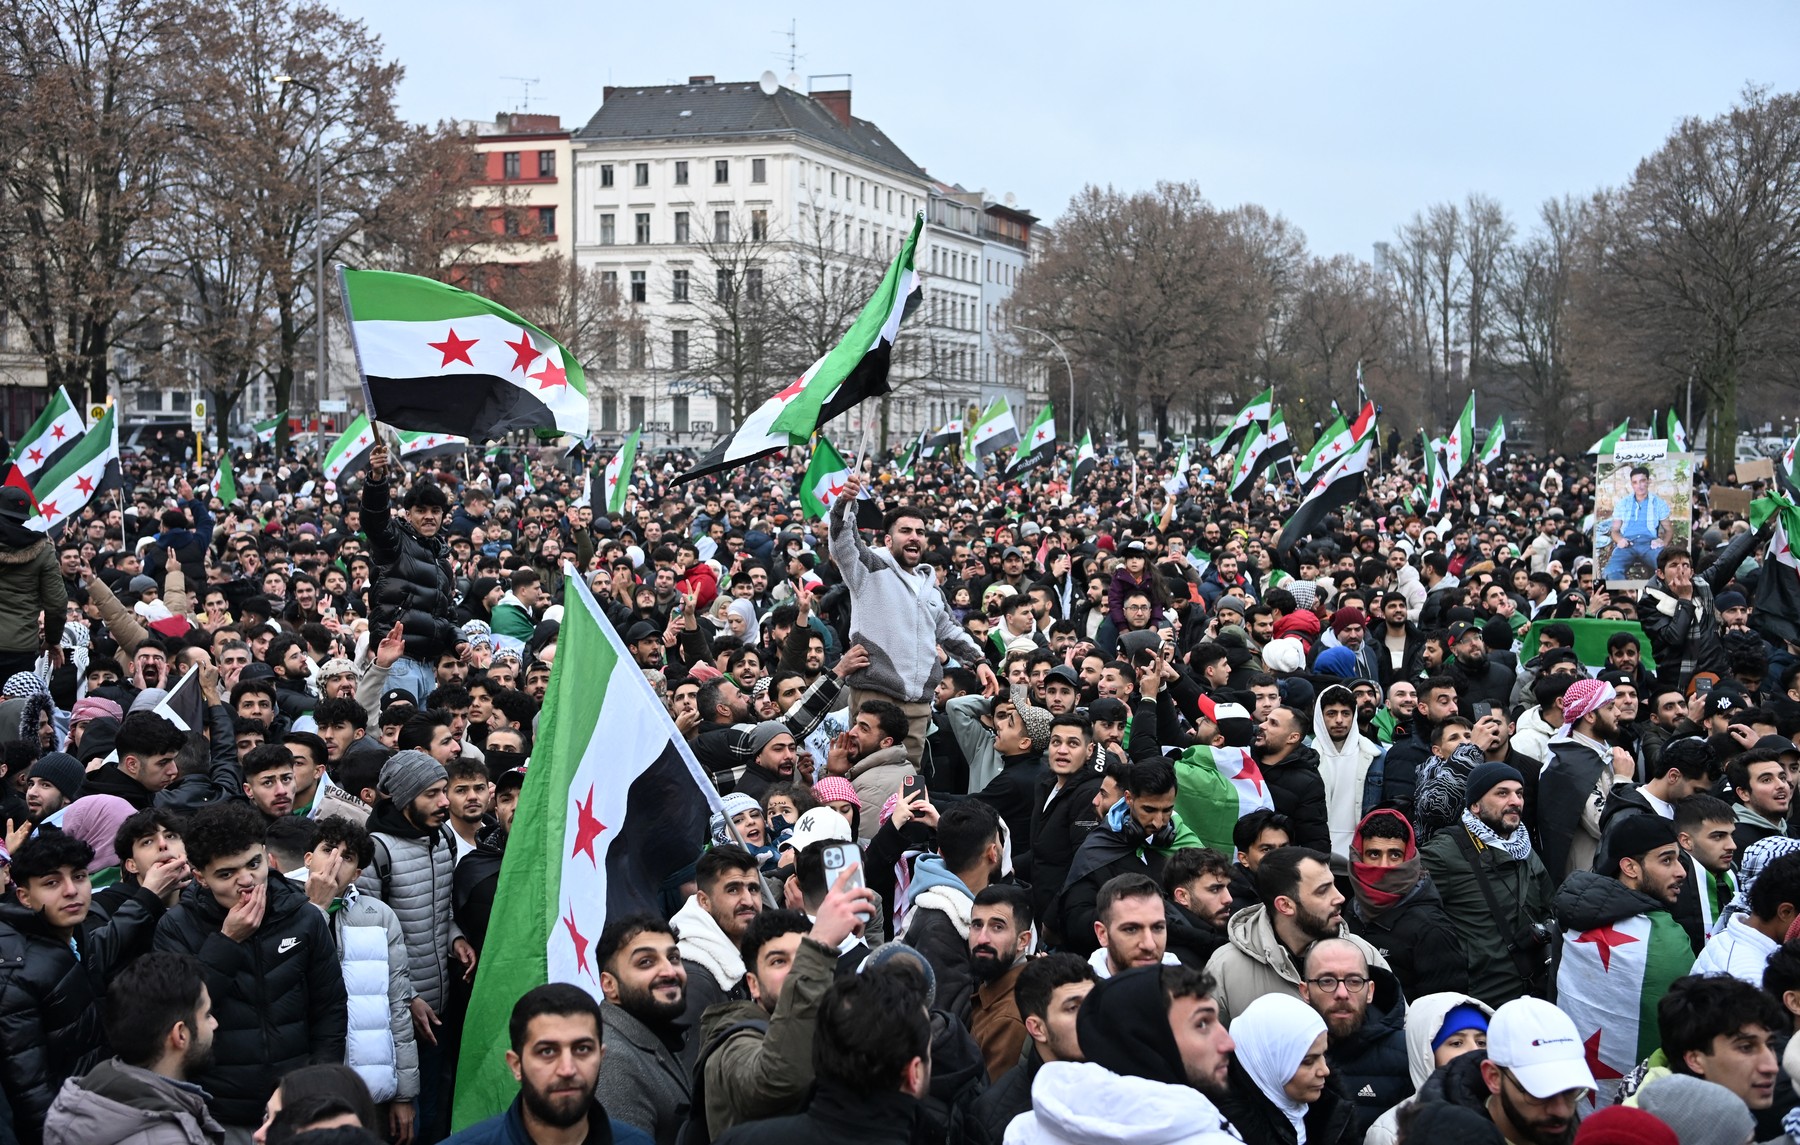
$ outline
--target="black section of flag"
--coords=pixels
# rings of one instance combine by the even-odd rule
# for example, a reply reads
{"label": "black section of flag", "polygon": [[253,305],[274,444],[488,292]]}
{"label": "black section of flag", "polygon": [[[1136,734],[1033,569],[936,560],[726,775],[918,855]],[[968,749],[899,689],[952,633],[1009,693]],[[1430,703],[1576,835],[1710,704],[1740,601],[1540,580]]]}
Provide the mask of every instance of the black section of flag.
{"label": "black section of flag", "polygon": [[665,742],[658,756],[630,785],[626,815],[607,851],[607,918],[612,919],[646,911],[665,918],[682,904],[676,893],[681,882],[691,877],[691,869],[710,834],[711,810],[696,778],[672,744]]}
{"label": "black section of flag", "polygon": [[475,374],[454,374],[420,378],[367,377],[372,418],[402,430],[438,432],[466,437],[478,444],[514,431],[555,427],[555,416],[544,402],[505,378]]}

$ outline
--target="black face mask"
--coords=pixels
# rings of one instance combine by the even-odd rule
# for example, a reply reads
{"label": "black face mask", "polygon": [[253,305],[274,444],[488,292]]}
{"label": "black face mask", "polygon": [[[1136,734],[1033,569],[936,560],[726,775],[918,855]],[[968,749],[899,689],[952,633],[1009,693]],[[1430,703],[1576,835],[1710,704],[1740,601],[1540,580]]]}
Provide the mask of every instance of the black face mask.
{"label": "black face mask", "polygon": [[489,774],[496,779],[508,771],[524,766],[529,758],[527,753],[495,749],[490,749],[484,754]]}

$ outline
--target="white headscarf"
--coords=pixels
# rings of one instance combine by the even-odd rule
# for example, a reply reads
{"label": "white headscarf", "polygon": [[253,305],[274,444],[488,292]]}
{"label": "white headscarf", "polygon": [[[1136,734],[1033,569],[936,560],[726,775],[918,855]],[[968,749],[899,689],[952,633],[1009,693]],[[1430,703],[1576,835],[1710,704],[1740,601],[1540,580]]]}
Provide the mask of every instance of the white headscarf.
{"label": "white headscarf", "polygon": [[1267,994],[1255,1000],[1234,1019],[1229,1029],[1236,1044],[1235,1057],[1266,1097],[1280,1110],[1297,1132],[1297,1145],[1306,1145],[1304,1119],[1308,1106],[1289,1097],[1285,1089],[1319,1036],[1327,1031],[1326,1023],[1313,1008],[1292,994]]}
{"label": "white headscarf", "polygon": [[760,640],[759,626],[754,607],[749,601],[741,598],[731,600],[725,610],[742,618],[745,624],[745,630],[742,638],[745,645],[754,647]]}

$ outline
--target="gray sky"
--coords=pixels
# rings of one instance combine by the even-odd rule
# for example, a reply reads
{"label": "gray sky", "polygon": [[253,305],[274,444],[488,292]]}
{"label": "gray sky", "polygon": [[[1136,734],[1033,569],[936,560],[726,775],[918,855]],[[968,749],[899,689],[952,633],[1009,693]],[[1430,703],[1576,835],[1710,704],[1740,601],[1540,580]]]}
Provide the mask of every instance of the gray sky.
{"label": "gray sky", "polygon": [[788,73],[786,25],[797,19],[800,76],[852,72],[855,113],[878,124],[936,178],[1018,196],[1020,205],[1053,222],[1076,190],[1090,182],[1137,190],[1161,180],[1196,180],[1217,205],[1257,202],[1302,227],[1314,252],[1364,256],[1417,208],[1479,190],[1500,199],[1524,231],[1544,198],[1621,183],[1684,115],[1712,116],[1728,108],[1746,83],[1800,90],[1800,5],[1777,2],[1694,4],[1530,0],[1510,5],[1260,3],[955,5],[750,4],[692,0],[677,5],[571,2],[496,8],[491,0],[338,0],[341,10],[365,19],[407,69],[401,111],[415,121],[484,117],[517,107],[524,86],[501,76],[536,76],[531,107],[579,126],[598,108],[603,85],[664,83],[708,73],[723,81],[752,81],[765,69]]}

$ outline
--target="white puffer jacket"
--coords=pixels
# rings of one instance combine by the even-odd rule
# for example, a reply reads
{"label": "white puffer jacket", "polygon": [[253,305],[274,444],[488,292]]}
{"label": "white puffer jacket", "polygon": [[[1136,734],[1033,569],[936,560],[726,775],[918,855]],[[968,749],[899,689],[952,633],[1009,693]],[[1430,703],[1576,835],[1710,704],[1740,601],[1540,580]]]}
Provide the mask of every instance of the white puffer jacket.
{"label": "white puffer jacket", "polygon": [[368,1085],[374,1101],[409,1100],[418,1095],[420,1080],[417,1049],[409,1005],[414,992],[408,973],[407,947],[398,918],[389,906],[351,886],[345,892],[341,908],[329,915],[348,997],[346,1061]]}

